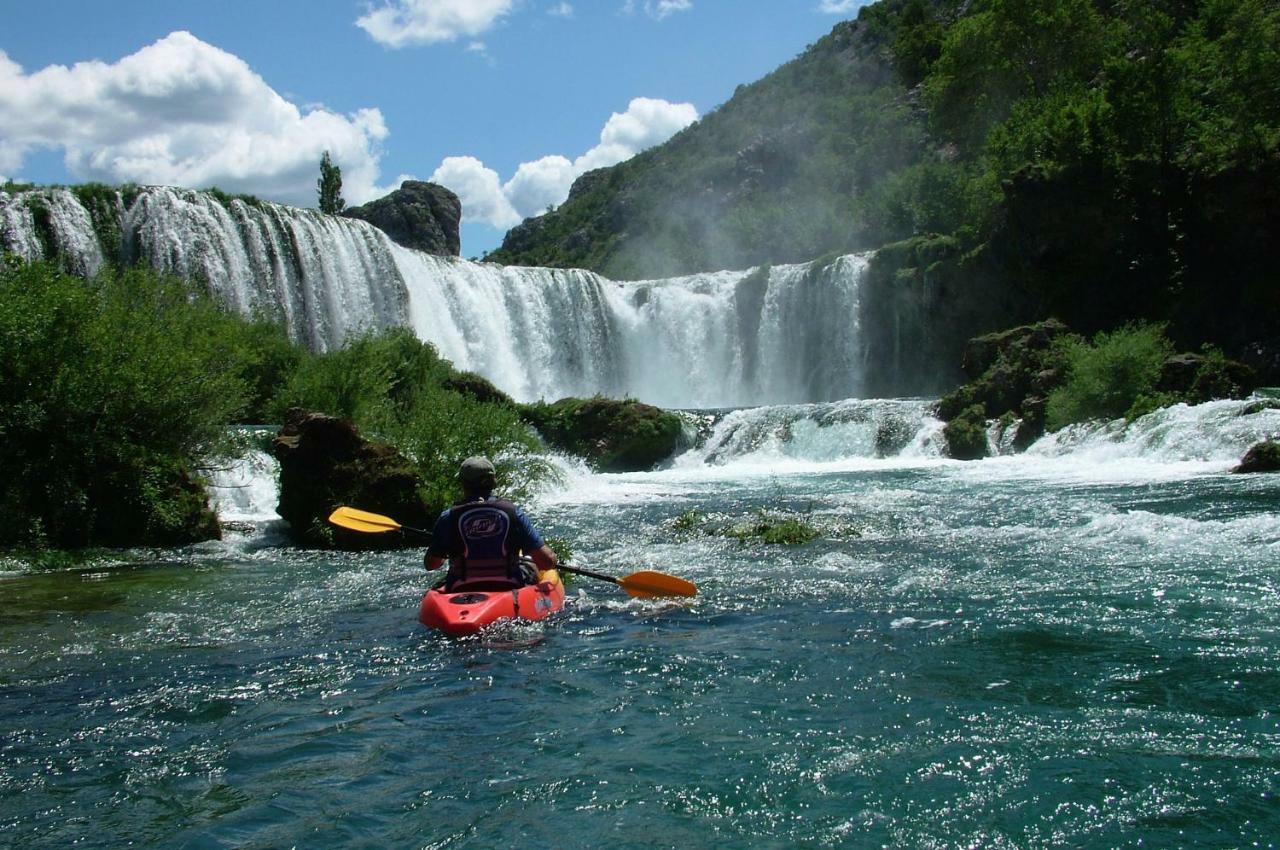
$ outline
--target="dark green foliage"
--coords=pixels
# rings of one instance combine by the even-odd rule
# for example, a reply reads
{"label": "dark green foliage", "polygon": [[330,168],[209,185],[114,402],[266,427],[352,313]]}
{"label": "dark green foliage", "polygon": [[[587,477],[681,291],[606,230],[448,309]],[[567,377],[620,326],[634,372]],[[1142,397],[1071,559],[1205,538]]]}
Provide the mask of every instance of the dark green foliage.
{"label": "dark green foliage", "polygon": [[538,440],[522,422],[506,397],[481,400],[471,393],[456,391],[459,384],[476,387],[475,378],[468,379],[407,329],[392,329],[379,334],[355,338],[338,351],[306,357],[277,395],[271,408],[278,417],[295,406],[353,420],[365,435],[393,444],[409,458],[422,481],[420,494],[431,511],[441,510],[462,495],[454,477],[463,459],[476,454],[488,456],[497,467],[500,491],[515,499],[526,497],[534,486],[553,477],[555,471],[543,455]]}
{"label": "dark green foliage", "polygon": [[119,257],[122,247],[121,218],[123,212],[120,195],[114,187],[99,183],[88,183],[70,187],[72,192],[90,215],[96,236],[104,255],[109,261]]}
{"label": "dark green foliage", "polygon": [[2,184],[0,184],[0,191],[12,194],[28,191],[32,189],[37,188],[35,184],[7,180]]}
{"label": "dark green foliage", "polygon": [[565,398],[552,404],[540,403],[520,406],[520,415],[542,434],[551,445],[585,457],[598,470],[612,472],[647,470],[670,458],[680,444],[684,428],[678,415],[632,400],[621,401],[597,396],[589,399]]}
{"label": "dark green foliage", "polygon": [[340,214],[346,206],[341,194],[342,180],[340,167],[333,163],[327,150],[323,154],[320,163],[320,176],[317,180],[318,205],[321,212],[329,214]]}
{"label": "dark green foliage", "polygon": [[1047,411],[1047,425],[1052,430],[1090,419],[1109,419],[1145,413],[1172,400],[1158,395],[1157,389],[1163,364],[1173,353],[1173,348],[1165,336],[1163,327],[1156,325],[1131,325],[1110,333],[1099,333],[1090,344],[1078,338],[1066,338],[1062,348],[1067,361],[1066,383],[1050,392]]}
{"label": "dark green foliage", "polygon": [[278,410],[273,405],[274,397],[293,377],[307,355],[306,350],[289,340],[285,327],[270,321],[260,319],[245,322],[236,338],[237,375],[245,385],[246,395],[245,405],[237,420],[243,423],[260,424],[278,421]]}
{"label": "dark green foliage", "polygon": [[253,208],[261,209],[264,203],[258,198],[250,194],[239,193],[237,194],[228,193],[216,187],[210,187],[203,190],[203,191],[213,197],[217,202],[230,211],[232,202],[238,200]]}
{"label": "dark green foliage", "polygon": [[892,43],[895,62],[899,74],[906,85],[913,86],[922,81],[941,54],[944,30],[933,9],[922,0],[909,0],[903,8],[897,22],[897,34]]}
{"label": "dark green foliage", "polygon": [[809,543],[821,537],[821,532],[804,518],[798,516],[771,514],[762,510],[749,521],[737,524],[726,530],[725,535],[744,543],[757,542],[769,545],[782,545],[797,546]]}
{"label": "dark green foliage", "polygon": [[173,544],[217,536],[216,519],[209,513],[203,488],[192,472],[194,463],[213,454],[223,441],[227,424],[243,409],[246,393],[237,359],[241,322],[180,281],[141,270],[105,273],[91,282],[67,275],[48,265],[10,262],[0,272],[0,468],[5,471],[0,498],[0,543],[56,546]]}

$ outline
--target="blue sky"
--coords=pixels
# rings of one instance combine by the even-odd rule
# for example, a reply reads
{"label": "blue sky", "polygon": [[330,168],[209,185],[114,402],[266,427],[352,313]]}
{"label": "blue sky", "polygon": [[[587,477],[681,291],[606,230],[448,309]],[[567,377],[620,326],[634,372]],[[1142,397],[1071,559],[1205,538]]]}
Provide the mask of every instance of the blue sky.
{"label": "blue sky", "polygon": [[463,255],[477,255],[496,246],[509,226],[562,200],[573,178],[585,169],[614,163],[663,140],[729,98],[737,85],[757,79],[804,50],[862,4],[856,0],[255,0],[158,0],[7,2],[0,39],[0,177],[43,183],[95,180],[220,188],[313,207],[320,151],[330,150],[343,170],[345,199],[352,204],[370,200],[408,178],[435,179],[459,193],[464,202]]}

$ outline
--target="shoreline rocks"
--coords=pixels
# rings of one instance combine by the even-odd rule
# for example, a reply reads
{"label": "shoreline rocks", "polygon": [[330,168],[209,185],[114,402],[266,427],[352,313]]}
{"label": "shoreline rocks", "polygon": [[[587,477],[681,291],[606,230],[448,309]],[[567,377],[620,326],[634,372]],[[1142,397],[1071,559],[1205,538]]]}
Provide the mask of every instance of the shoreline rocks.
{"label": "shoreline rocks", "polygon": [[412,539],[401,533],[365,534],[339,529],[326,522],[329,515],[338,506],[345,505],[390,516],[407,526],[430,529],[434,520],[419,494],[420,478],[406,458],[393,445],[364,439],[351,421],[294,408],[287,412],[284,425],[272,442],[272,450],[280,465],[280,498],[277,513],[290,524],[293,538],[302,545],[314,548],[356,550],[396,548],[425,545],[425,541]]}

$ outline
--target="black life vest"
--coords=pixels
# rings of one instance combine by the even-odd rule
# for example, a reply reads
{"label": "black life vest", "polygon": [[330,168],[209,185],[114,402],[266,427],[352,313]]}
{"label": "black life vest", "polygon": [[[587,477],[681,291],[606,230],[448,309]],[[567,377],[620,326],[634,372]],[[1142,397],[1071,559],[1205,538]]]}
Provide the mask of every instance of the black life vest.
{"label": "black life vest", "polygon": [[511,542],[512,532],[518,522],[516,506],[508,500],[461,501],[451,508],[450,515],[454,533],[450,555],[451,571],[451,583],[482,581],[508,581],[518,585],[524,582],[519,566],[519,551]]}

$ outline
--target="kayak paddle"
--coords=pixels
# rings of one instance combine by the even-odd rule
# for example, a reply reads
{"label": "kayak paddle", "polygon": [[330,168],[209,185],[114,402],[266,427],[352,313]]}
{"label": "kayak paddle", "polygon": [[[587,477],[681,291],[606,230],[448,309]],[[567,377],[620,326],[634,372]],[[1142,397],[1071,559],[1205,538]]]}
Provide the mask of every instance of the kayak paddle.
{"label": "kayak paddle", "polygon": [[[697,589],[693,583],[684,579],[654,571],[642,571],[620,577],[616,577],[582,568],[561,564],[557,568],[563,572],[581,575],[606,581],[617,585],[632,597],[641,598],[674,596],[691,597],[696,595]],[[328,520],[333,524],[354,531],[368,533],[383,533],[400,530],[420,534],[428,534],[425,530],[404,526],[389,517],[343,506],[333,511]]]}
{"label": "kayak paddle", "polygon": [[329,517],[329,522],[340,527],[355,531],[367,533],[383,533],[400,530],[425,535],[430,534],[426,530],[404,526],[389,517],[345,506],[341,506],[334,510]]}
{"label": "kayak paddle", "polygon": [[697,589],[693,583],[681,578],[654,571],[641,571],[620,577],[616,577],[577,567],[561,564],[556,568],[561,571],[603,580],[617,585],[632,597],[641,598],[673,596],[691,597],[696,595]]}

